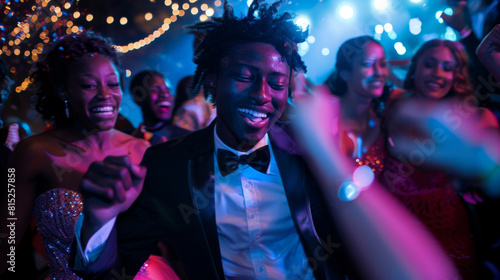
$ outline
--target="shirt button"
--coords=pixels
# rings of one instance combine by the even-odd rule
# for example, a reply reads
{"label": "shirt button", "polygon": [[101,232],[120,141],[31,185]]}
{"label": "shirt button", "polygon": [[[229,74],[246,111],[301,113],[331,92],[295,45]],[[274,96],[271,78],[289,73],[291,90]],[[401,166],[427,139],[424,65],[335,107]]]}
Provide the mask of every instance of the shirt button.
{"label": "shirt button", "polygon": [[260,273],[261,271],[261,274],[264,270],[264,268],[263,267],[259,267],[258,269]]}
{"label": "shirt button", "polygon": [[250,219],[254,219],[255,217],[255,215],[253,213],[250,217],[252,218]]}

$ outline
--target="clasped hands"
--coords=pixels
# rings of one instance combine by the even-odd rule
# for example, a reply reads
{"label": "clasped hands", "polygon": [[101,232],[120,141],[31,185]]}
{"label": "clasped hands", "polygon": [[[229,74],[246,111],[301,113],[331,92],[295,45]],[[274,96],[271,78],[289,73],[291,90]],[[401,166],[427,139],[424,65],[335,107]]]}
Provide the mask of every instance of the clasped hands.
{"label": "clasped hands", "polygon": [[141,192],[146,174],[146,167],[133,164],[128,156],[108,156],[102,161],[98,161],[94,162],[90,165],[88,170],[84,175],[80,188],[84,201],[84,211],[85,219],[84,224],[94,232],[109,221],[128,209],[137,198]]}

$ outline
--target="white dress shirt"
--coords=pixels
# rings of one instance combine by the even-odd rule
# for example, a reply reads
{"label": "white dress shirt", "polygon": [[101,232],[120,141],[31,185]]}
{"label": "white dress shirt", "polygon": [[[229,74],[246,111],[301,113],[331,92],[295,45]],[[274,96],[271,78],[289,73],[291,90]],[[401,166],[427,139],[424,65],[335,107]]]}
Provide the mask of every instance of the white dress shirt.
{"label": "white dress shirt", "polygon": [[[214,188],[215,198],[215,211],[217,228],[225,279],[314,279],[313,272],[309,265],[308,261],[293,221],[278,168],[270,145],[269,144],[271,158],[269,167],[266,174],[260,172],[247,165],[239,165],[235,171],[224,177],[220,173],[215,152],[214,159],[215,184]],[[228,150],[237,155],[249,154],[259,148],[268,145],[269,139],[267,135],[250,150],[244,153],[230,148],[221,141],[215,132],[215,151],[221,148]]]}

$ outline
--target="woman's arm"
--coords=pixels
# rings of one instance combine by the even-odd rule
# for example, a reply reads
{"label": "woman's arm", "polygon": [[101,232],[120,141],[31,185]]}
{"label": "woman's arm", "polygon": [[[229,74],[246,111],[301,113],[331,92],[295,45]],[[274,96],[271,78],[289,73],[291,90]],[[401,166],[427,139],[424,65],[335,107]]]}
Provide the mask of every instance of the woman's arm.
{"label": "woman's arm", "polygon": [[394,145],[390,147],[393,154],[402,155],[408,155],[417,149],[421,151],[423,142],[428,150],[425,159],[426,165],[438,168],[458,178],[479,180],[485,193],[493,197],[500,197],[500,145],[500,135],[496,118],[491,111],[483,108],[473,108],[466,110],[457,105],[456,101],[444,102],[437,104],[427,101],[416,101],[412,103],[402,104],[396,120],[402,124],[411,124],[418,132],[419,138],[403,134],[393,141]]}

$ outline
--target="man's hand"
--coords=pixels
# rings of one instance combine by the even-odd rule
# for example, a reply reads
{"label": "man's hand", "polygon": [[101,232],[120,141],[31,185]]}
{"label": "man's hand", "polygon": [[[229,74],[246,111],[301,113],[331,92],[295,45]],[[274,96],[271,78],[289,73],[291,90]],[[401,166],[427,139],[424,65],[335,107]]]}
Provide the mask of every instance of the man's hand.
{"label": "man's hand", "polygon": [[447,25],[454,29],[455,31],[460,32],[466,27],[464,20],[464,15],[463,11],[466,6],[467,6],[467,2],[465,1],[460,1],[457,6],[454,10],[452,15],[451,16],[444,13],[442,13],[441,17],[445,23]]}
{"label": "man's hand", "polygon": [[85,247],[88,240],[102,226],[122,212],[126,211],[138,197],[141,191],[146,173],[146,168],[142,166],[132,164],[128,156],[108,156],[101,162],[95,162],[91,164],[88,170],[85,174],[80,187],[84,202],[84,222],[82,228],[82,246]]}

